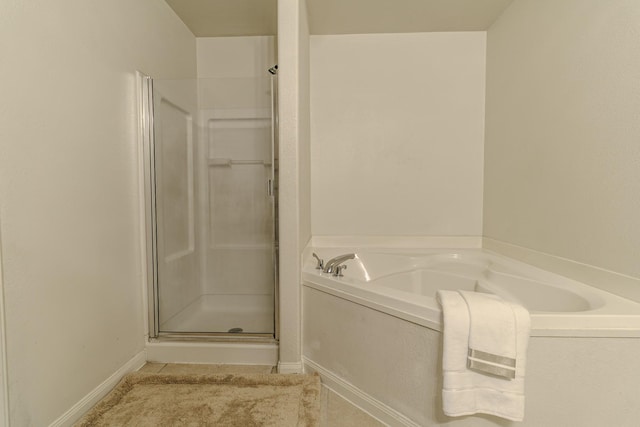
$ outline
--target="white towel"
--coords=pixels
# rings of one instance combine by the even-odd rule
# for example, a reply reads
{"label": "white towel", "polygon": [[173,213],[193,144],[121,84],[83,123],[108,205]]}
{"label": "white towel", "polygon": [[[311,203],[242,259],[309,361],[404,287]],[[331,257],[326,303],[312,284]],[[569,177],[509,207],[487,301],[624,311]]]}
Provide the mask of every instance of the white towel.
{"label": "white towel", "polygon": [[444,326],[443,331],[443,409],[445,414],[451,416],[460,416],[481,413],[490,414],[515,421],[522,421],[524,414],[524,381],[527,345],[530,329],[530,315],[524,307],[503,300],[496,295],[462,291],[438,291],[437,297],[443,309]]}

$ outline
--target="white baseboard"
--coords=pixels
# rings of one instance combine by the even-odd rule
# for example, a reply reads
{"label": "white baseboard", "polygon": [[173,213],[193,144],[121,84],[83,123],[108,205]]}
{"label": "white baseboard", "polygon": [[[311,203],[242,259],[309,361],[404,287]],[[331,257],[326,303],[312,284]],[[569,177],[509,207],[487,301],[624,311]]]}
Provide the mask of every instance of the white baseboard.
{"label": "white baseboard", "polygon": [[279,361],[277,366],[278,370],[278,373],[285,374],[298,374],[303,373],[303,362],[281,362]]}
{"label": "white baseboard", "polygon": [[79,419],[98,402],[110,391],[114,388],[124,375],[130,372],[137,370],[146,363],[146,354],[144,350],[137,354],[103,382],[78,402],[60,417],[51,423],[49,427],[65,427],[70,426]]}
{"label": "white baseboard", "polygon": [[278,360],[278,345],[274,343],[256,344],[243,343],[171,342],[148,342],[146,346],[147,360],[151,362],[168,363],[222,364],[275,365]]}
{"label": "white baseboard", "polygon": [[316,373],[320,375],[323,385],[339,395],[353,405],[357,407],[382,423],[389,426],[408,427],[420,427],[419,425],[399,412],[379,401],[320,365],[306,358],[303,358],[305,372]]}
{"label": "white baseboard", "polygon": [[3,281],[1,241],[0,243],[0,426],[9,426],[10,419],[9,418],[8,384],[7,377],[8,372],[7,359],[6,333],[5,318],[4,288]]}

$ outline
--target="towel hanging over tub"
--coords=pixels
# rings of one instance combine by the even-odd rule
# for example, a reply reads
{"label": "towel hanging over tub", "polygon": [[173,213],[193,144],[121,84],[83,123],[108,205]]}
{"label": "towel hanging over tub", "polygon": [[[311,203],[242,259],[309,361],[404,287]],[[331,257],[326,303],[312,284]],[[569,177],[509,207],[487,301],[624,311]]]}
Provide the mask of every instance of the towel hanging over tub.
{"label": "towel hanging over tub", "polygon": [[443,409],[445,414],[451,416],[460,416],[478,413],[485,413],[516,421],[522,421],[524,414],[524,382],[526,355],[530,330],[530,317],[528,311],[522,306],[506,301],[495,295],[477,292],[459,291],[438,291],[437,298],[443,308]]}

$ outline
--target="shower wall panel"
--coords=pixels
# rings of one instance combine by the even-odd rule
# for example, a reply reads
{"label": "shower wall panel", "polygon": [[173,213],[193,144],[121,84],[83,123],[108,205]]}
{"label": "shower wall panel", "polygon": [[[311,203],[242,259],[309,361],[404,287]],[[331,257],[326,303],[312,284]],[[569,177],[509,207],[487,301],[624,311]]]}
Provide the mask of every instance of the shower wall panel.
{"label": "shower wall panel", "polygon": [[276,61],[274,37],[219,37],[221,38],[198,38],[199,109],[201,128],[200,149],[206,153],[205,160],[199,160],[207,172],[198,178],[203,183],[200,191],[204,201],[199,207],[204,220],[199,225],[201,234],[206,237],[203,252],[202,285],[205,293],[219,297],[235,295],[263,295],[269,305],[269,311],[273,314],[274,270],[273,263],[274,247],[273,200],[268,193],[268,182],[272,174],[271,119],[271,80],[267,71]]}
{"label": "shower wall panel", "polygon": [[268,192],[267,183],[271,176],[271,134],[269,118],[235,118],[231,119],[212,119],[208,121],[209,170],[208,181],[209,244],[207,254],[207,279],[205,283],[206,293],[239,294],[273,294],[273,228],[272,201]]}

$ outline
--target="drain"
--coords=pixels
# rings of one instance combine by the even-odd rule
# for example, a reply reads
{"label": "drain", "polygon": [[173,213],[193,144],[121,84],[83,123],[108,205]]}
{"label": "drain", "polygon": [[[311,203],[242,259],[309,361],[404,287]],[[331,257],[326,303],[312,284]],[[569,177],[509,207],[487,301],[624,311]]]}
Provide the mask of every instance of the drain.
{"label": "drain", "polygon": [[243,328],[237,327],[236,327],[228,330],[228,333],[239,333],[243,332]]}

